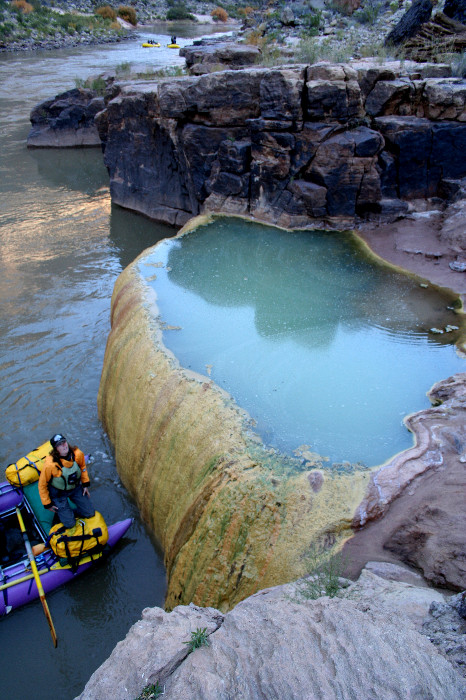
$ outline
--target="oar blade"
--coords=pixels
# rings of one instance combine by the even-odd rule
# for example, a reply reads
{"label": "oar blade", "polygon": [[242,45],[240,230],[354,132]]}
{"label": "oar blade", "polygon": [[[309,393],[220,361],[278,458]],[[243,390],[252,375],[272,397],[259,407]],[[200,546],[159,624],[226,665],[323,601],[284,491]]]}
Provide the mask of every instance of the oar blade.
{"label": "oar blade", "polygon": [[44,596],[41,595],[40,597],[46,618],[49,625],[53,643],[55,648],[57,647],[57,636],[48,606],[47,602]]}

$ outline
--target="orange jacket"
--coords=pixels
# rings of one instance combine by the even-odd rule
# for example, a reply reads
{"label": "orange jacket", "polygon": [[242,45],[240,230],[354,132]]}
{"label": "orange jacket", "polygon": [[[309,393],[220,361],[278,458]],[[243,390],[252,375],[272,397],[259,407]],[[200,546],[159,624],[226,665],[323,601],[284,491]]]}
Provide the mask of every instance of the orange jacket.
{"label": "orange jacket", "polygon": [[[43,468],[40,474],[38,487],[41,500],[43,505],[47,506],[51,504],[51,500],[48,487],[49,483],[52,478],[61,476],[62,470],[59,464],[54,462],[52,455],[47,455]],[[83,452],[77,447],[74,452],[76,462],[79,466],[81,470],[81,482],[84,487],[89,487],[90,482]],[[71,467],[74,462],[61,459],[62,463],[64,467]]]}

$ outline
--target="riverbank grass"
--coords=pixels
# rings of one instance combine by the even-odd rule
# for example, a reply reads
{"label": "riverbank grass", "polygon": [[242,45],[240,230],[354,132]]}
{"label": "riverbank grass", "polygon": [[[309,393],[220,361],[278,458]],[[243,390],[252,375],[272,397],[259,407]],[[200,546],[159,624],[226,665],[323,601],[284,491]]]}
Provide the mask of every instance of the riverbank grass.
{"label": "riverbank grass", "polygon": [[28,41],[40,42],[48,39],[59,41],[62,37],[80,35],[101,38],[111,36],[122,36],[126,34],[126,30],[122,28],[113,16],[102,16],[102,14],[92,14],[86,15],[73,12],[58,12],[41,4],[40,0],[32,0],[28,3],[24,0],[16,0],[12,3],[0,0],[0,41],[7,45],[17,42]]}

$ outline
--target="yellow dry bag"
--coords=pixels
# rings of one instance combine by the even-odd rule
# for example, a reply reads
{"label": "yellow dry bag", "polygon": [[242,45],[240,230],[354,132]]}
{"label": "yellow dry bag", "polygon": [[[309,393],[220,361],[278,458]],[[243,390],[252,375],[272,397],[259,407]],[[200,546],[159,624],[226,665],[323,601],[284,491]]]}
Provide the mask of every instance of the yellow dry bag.
{"label": "yellow dry bag", "polygon": [[50,451],[50,443],[48,442],[33,450],[24,457],[20,458],[16,463],[11,464],[6,468],[5,473],[7,480],[14,486],[20,487],[25,486],[38,480],[44,463],[45,458]]}
{"label": "yellow dry bag", "polygon": [[73,528],[67,529],[60,523],[52,527],[49,533],[48,539],[51,547],[55,554],[61,558],[65,558],[70,562],[77,562],[83,557],[91,554],[100,552],[108,541],[108,528],[102,515],[96,510],[94,516],[90,518],[82,518],[76,520],[76,524]]}

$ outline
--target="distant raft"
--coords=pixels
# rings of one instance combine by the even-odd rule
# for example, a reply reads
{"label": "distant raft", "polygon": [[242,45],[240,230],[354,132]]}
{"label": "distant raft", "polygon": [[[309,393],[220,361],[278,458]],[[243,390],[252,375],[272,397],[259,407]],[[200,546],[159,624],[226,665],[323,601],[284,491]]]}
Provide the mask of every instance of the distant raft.
{"label": "distant raft", "polygon": [[162,45],[160,44],[161,43],[148,41],[149,42],[146,42],[142,43],[142,47],[145,48],[158,48]]}
{"label": "distant raft", "polygon": [[167,44],[167,48],[176,49],[182,48],[180,46],[180,45],[173,43],[171,44]]}

